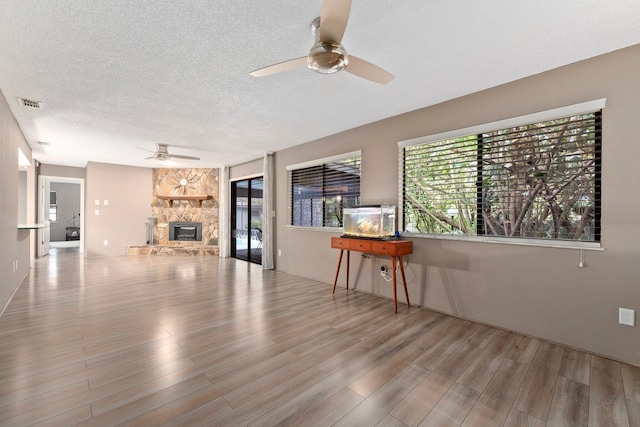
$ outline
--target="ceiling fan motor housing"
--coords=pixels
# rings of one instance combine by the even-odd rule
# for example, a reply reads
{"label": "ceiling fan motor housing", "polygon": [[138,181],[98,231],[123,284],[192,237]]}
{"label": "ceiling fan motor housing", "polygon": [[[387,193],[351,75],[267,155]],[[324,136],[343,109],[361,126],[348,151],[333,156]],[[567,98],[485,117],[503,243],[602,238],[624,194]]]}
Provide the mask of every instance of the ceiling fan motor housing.
{"label": "ceiling fan motor housing", "polygon": [[169,160],[171,157],[168,152],[168,145],[164,144],[156,144],[157,148],[154,158],[155,158],[162,161]]}
{"label": "ceiling fan motor housing", "polygon": [[311,49],[308,55],[307,66],[311,69],[322,74],[331,74],[336,73],[344,69],[348,64],[348,56],[346,51],[340,43],[318,41]]}

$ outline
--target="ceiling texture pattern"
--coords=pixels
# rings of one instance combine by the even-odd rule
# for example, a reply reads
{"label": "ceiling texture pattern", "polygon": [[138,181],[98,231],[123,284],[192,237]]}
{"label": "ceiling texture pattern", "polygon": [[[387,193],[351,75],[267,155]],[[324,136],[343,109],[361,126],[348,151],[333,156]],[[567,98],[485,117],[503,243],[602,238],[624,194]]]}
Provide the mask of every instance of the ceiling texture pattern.
{"label": "ceiling texture pattern", "polygon": [[[3,0],[0,9],[0,88],[33,150],[33,157],[44,163],[84,167],[88,161],[151,167],[168,167],[160,160],[146,159],[157,143],[169,144],[169,153],[201,157],[201,161],[174,161],[174,167],[217,167],[237,164],[264,156],[265,152],[280,150],[409,111],[425,107],[591,57],[640,43],[640,0],[541,0],[535,1],[353,0],[343,43],[346,50],[391,72],[396,78],[387,85],[374,83],[344,72],[321,76],[304,67],[255,79],[248,72],[306,54],[315,40],[310,30],[311,21],[320,15],[322,0],[108,0]],[[42,102],[40,109],[20,105],[18,97]]]}

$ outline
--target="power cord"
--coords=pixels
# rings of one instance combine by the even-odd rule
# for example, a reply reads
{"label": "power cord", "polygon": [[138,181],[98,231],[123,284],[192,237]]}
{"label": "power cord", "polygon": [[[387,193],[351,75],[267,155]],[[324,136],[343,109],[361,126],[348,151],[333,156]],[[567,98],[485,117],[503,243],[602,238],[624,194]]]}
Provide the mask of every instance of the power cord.
{"label": "power cord", "polygon": [[[389,269],[386,265],[382,265],[380,271],[381,275],[385,281],[390,282],[393,280],[393,276],[389,273]],[[405,275],[408,271],[409,272],[413,273],[409,267],[409,261],[410,260],[406,259],[406,263],[404,265]],[[408,281],[412,280],[412,278],[411,277]]]}
{"label": "power cord", "polygon": [[387,267],[383,265],[382,267],[381,265],[381,275],[385,281],[389,282],[392,281],[393,277],[391,274],[390,276],[387,270]]}

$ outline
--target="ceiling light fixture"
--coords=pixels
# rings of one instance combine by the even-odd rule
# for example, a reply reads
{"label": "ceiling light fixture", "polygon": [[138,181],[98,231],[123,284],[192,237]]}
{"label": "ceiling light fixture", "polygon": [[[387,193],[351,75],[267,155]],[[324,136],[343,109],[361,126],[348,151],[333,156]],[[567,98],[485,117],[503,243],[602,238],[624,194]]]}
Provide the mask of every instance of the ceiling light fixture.
{"label": "ceiling light fixture", "polygon": [[348,64],[348,56],[344,47],[339,43],[331,41],[325,41],[319,40],[319,29],[321,21],[321,17],[316,17],[310,24],[312,34],[316,37],[316,42],[309,51],[307,61],[307,66],[312,70],[321,74],[333,74],[343,70]]}
{"label": "ceiling light fixture", "polygon": [[318,41],[311,49],[308,55],[307,66],[312,70],[322,74],[332,74],[343,70],[348,64],[348,58],[347,53],[343,46],[340,44],[332,42],[326,42]]}

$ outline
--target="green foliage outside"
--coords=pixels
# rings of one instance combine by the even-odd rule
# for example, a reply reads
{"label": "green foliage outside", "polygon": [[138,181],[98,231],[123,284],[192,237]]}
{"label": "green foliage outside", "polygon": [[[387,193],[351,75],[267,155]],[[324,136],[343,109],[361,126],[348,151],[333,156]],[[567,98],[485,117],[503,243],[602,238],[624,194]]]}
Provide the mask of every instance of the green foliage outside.
{"label": "green foliage outside", "polygon": [[481,235],[545,239],[560,239],[594,241],[599,234],[596,222],[598,159],[596,114],[594,113],[449,140],[404,148],[405,180],[404,222],[406,231],[419,233]]}

